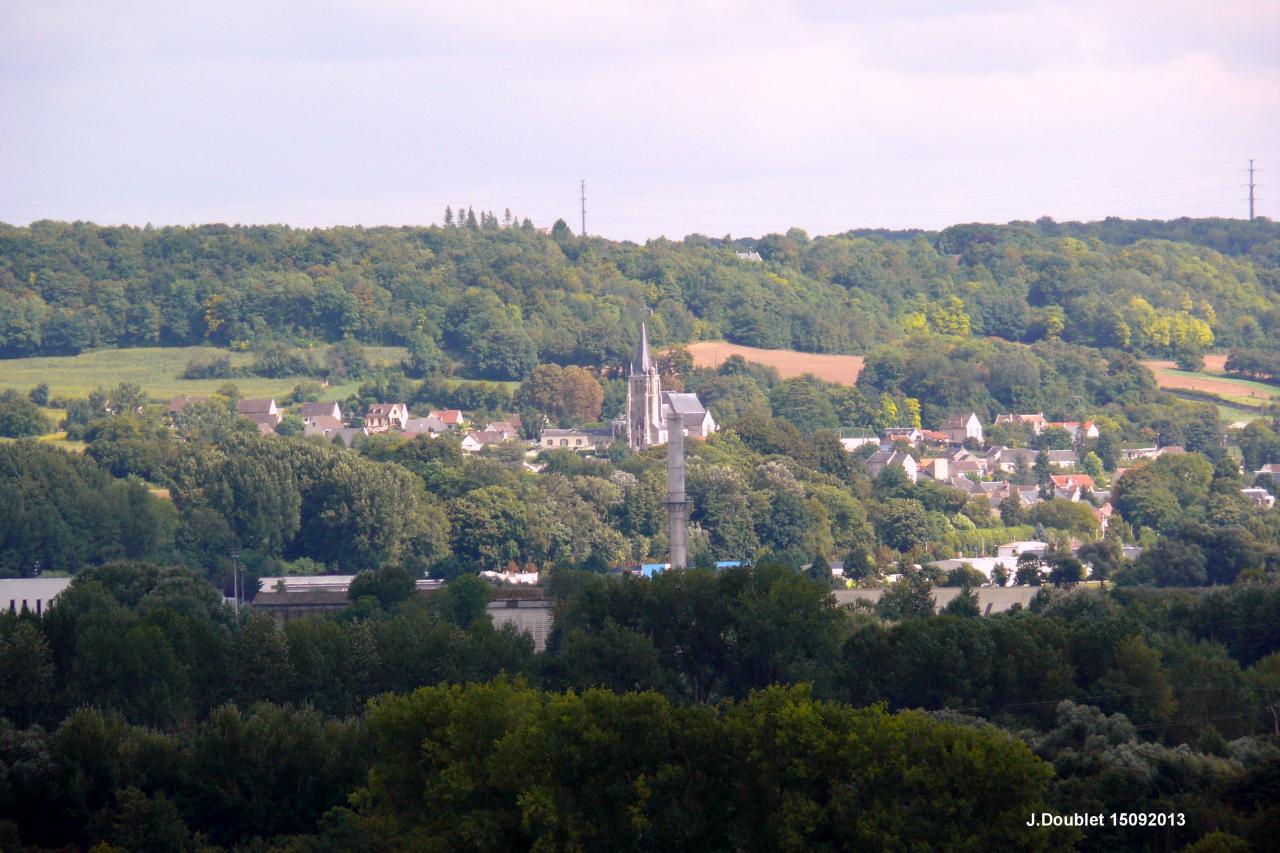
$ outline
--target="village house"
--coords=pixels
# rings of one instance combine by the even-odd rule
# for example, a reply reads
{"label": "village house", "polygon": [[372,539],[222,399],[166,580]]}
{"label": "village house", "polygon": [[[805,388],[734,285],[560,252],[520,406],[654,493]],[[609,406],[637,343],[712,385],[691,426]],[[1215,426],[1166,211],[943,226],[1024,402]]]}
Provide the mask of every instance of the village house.
{"label": "village house", "polygon": [[983,430],[981,422],[976,413],[971,412],[963,414],[954,414],[946,419],[939,428],[939,432],[945,433],[949,442],[955,444],[962,444],[966,441],[972,439],[979,443],[983,442]]}
{"label": "village house", "polygon": [[1071,502],[1077,502],[1081,500],[1083,496],[1083,490],[1078,484],[1064,487],[1054,486],[1052,492],[1052,498],[1056,500],[1063,500]]}
{"label": "village house", "polygon": [[467,453],[477,453],[485,447],[502,443],[507,440],[501,433],[481,430],[472,430],[467,433],[460,444],[461,450]]}
{"label": "village house", "polygon": [[325,402],[310,402],[301,404],[299,408],[299,414],[305,425],[310,425],[316,418],[324,418],[335,419],[341,423],[343,416],[339,405],[335,400]]}
{"label": "village house", "polygon": [[1013,541],[997,547],[997,556],[1003,558],[1011,558],[1015,559],[1024,553],[1028,553],[1043,557],[1048,548],[1047,543],[1040,541]]}
{"label": "village house", "polygon": [[914,447],[923,439],[923,434],[920,429],[909,427],[892,427],[884,430],[880,445],[880,450],[892,450],[896,444],[901,443]]}
{"label": "village house", "polygon": [[304,422],[304,436],[318,435],[329,439],[335,433],[344,429],[344,424],[339,418],[329,415],[317,415]]}
{"label": "village house", "polygon": [[502,434],[505,440],[516,440],[521,438],[521,433],[518,427],[517,427],[509,421],[495,421],[488,424],[484,427],[484,431],[489,432],[496,432]]}
{"label": "village house", "polygon": [[357,439],[370,434],[369,430],[364,427],[343,427],[332,432],[329,436],[337,436],[347,448],[353,447]]}
{"label": "village house", "polygon": [[998,446],[989,449],[985,456],[988,471],[994,473],[998,471],[1007,474],[1012,474],[1019,468],[1019,459],[1024,463],[1026,468],[1030,469],[1034,465],[1037,451],[1027,448],[1013,448],[1002,446]]}
{"label": "village house", "polygon": [[403,429],[404,433],[408,436],[428,435],[430,437],[436,437],[446,432],[450,431],[450,427],[441,419],[431,416],[421,418],[410,418],[406,420]]}
{"label": "village house", "polygon": [[1100,433],[1096,425],[1090,421],[1080,422],[1072,421],[1048,422],[1047,427],[1063,429],[1071,435],[1073,442],[1078,443],[1089,438],[1098,438]]}
{"label": "village house", "polygon": [[969,495],[981,495],[983,491],[981,482],[959,474],[952,474],[942,481],[944,485],[957,489]]}
{"label": "village house", "polygon": [[[619,440],[619,436],[611,430],[605,429],[567,429],[563,430],[549,429],[544,429],[538,444],[541,449],[548,449],[546,442],[549,433],[555,444],[550,446],[558,448],[565,448],[577,450],[597,450],[607,449],[615,440]],[[586,443],[580,444],[576,443],[579,438],[584,438]],[[567,446],[564,441],[570,442]]]}
{"label": "village house", "polygon": [[1252,502],[1255,507],[1269,509],[1275,506],[1275,497],[1265,489],[1261,488],[1243,488],[1240,492]]}
{"label": "village house", "polygon": [[1086,474],[1072,473],[1073,474],[1051,475],[1050,479],[1055,487],[1060,488],[1066,488],[1077,487],[1083,490],[1091,491],[1095,485],[1091,477]]}
{"label": "village house", "polygon": [[539,441],[539,446],[543,449],[567,449],[580,451],[593,449],[592,437],[585,431],[574,429],[563,429],[549,428],[542,431]]}
{"label": "village house", "polygon": [[383,433],[393,430],[402,431],[409,417],[407,407],[402,403],[375,403],[369,407],[364,419],[364,427],[370,434]]}
{"label": "village house", "polygon": [[168,414],[171,416],[176,415],[183,411],[189,403],[200,402],[207,402],[209,398],[206,396],[179,396],[171,399],[168,409]]}
{"label": "village house", "polygon": [[963,476],[972,474],[980,479],[987,475],[987,461],[978,456],[971,456],[967,459],[953,460],[946,463],[952,476]]}
{"label": "village house", "polygon": [[872,477],[877,477],[886,467],[895,466],[901,468],[906,474],[910,482],[916,483],[918,479],[918,466],[916,461],[911,455],[898,450],[878,451],[870,455],[866,460],[866,464],[868,471]]}
{"label": "village house", "polygon": [[451,430],[457,429],[465,425],[467,422],[465,417],[461,411],[456,409],[449,409],[447,410],[435,410],[429,411],[427,417],[437,419],[443,423]]}
{"label": "village house", "polygon": [[922,437],[922,441],[926,443],[943,444],[949,443],[949,436],[945,432],[923,429],[921,431]]}
{"label": "village house", "polygon": [[1032,485],[1019,485],[1005,481],[992,481],[977,484],[978,493],[983,495],[993,507],[997,507],[1001,502],[1010,497],[1015,497],[1025,509],[1033,506],[1042,500],[1038,486]]}
{"label": "village house", "polygon": [[1280,463],[1268,463],[1263,465],[1255,472],[1255,476],[1259,476],[1265,474],[1275,478],[1280,479]]}
{"label": "village house", "polygon": [[869,444],[879,444],[880,439],[872,434],[868,436],[845,436],[840,439],[840,443],[845,450],[851,452],[862,446]]}
{"label": "village house", "polygon": [[281,417],[280,411],[273,399],[243,399],[236,401],[237,413],[256,421],[261,418],[270,423],[273,427],[279,424]]}
{"label": "village house", "polygon": [[1047,423],[1043,413],[1027,414],[1020,414],[1010,413],[997,415],[994,424],[998,426],[1008,424],[1026,426],[1035,435],[1040,435]]}
{"label": "village house", "polygon": [[1007,481],[985,481],[977,484],[980,493],[991,503],[993,507],[997,505],[1011,494],[1014,486]]}
{"label": "village house", "polygon": [[944,481],[950,476],[949,467],[949,460],[943,457],[933,457],[931,458],[922,458],[918,464],[918,474],[940,482]]}
{"label": "village house", "polygon": [[261,434],[265,435],[274,434],[276,428],[282,419],[282,415],[273,399],[242,399],[237,402],[237,413],[254,422]]}
{"label": "village house", "polygon": [[1045,452],[1052,467],[1061,468],[1074,468],[1077,464],[1079,460],[1078,454],[1072,450],[1049,450]]}

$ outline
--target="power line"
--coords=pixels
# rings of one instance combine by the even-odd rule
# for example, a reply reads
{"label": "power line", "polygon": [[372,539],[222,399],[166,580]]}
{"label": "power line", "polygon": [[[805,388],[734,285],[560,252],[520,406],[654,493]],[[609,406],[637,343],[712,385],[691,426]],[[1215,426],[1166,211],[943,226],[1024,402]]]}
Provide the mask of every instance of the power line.
{"label": "power line", "polygon": [[581,236],[585,238],[586,234],[586,207],[585,184],[585,179],[580,179],[580,186],[581,221]]}
{"label": "power line", "polygon": [[1249,220],[1253,221],[1255,217],[1255,201],[1254,160],[1250,158],[1248,171],[1249,177],[1248,190],[1249,188]]}
{"label": "power line", "polygon": [[[959,200],[1034,195],[1053,193],[1091,192],[1096,191],[1217,178],[1233,175],[1238,175],[1238,171],[1216,171],[1190,175],[1172,176],[1142,180],[1091,186],[1068,186],[1053,188],[1041,188],[990,193],[904,196],[891,197],[884,200],[905,201]],[[617,191],[612,195],[695,200],[739,202],[744,201],[755,201],[775,203],[794,203],[808,205],[818,202],[847,202],[850,198],[823,198],[808,196],[742,196],[722,195],[708,196],[668,193]]]}

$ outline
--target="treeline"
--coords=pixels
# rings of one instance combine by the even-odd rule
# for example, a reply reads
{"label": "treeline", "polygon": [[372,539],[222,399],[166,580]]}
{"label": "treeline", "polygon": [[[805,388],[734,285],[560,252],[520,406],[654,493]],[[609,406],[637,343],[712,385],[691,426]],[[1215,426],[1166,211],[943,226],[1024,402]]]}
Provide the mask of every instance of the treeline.
{"label": "treeline", "polygon": [[1205,594],[1043,594],[1030,609],[996,616],[904,616],[892,622],[835,607],[828,589],[787,567],[675,571],[644,581],[566,572],[552,588],[558,621],[545,653],[534,653],[529,637],[494,629],[485,615],[486,586],[472,578],[427,597],[377,572],[342,613],[279,625],[260,615],[237,620],[199,576],[181,568],[119,562],[83,573],[44,618],[0,616],[0,789],[0,835],[9,845],[90,846],[102,840],[132,850],[244,845],[276,850],[572,846],[660,849],[774,847],[948,846],[958,839],[1000,839],[1021,849],[1115,849],[1141,842],[1150,830],[1109,826],[1050,834],[1024,827],[1028,811],[1182,812],[1187,821],[1165,835],[1174,848],[1217,830],[1260,844],[1280,818],[1267,787],[1280,769],[1280,751],[1271,739],[1280,699],[1280,588],[1253,584]]}
{"label": "treeline", "polygon": [[[1214,220],[1098,226],[968,225],[906,235],[852,233],[812,239],[798,229],[748,242],[690,236],[681,242],[654,240],[644,246],[573,236],[561,223],[549,233],[488,218],[478,227],[290,229],[282,226],[139,229],[43,221],[27,227],[0,226],[0,356],[72,353],[91,347],[341,341],[407,345],[424,353],[422,360],[478,378],[521,379],[539,362],[615,367],[626,364],[641,318],[647,318],[656,344],[722,338],[748,345],[819,352],[856,352],[899,336],[904,328],[1031,342],[1056,339],[1194,361],[1208,345],[1253,347],[1280,334],[1280,244],[1275,223]],[[733,250],[754,246],[765,262],[741,261]]]}
{"label": "treeline", "polygon": [[1280,381],[1280,350],[1240,348],[1231,351],[1224,366],[1226,372],[1247,378],[1275,382]]}

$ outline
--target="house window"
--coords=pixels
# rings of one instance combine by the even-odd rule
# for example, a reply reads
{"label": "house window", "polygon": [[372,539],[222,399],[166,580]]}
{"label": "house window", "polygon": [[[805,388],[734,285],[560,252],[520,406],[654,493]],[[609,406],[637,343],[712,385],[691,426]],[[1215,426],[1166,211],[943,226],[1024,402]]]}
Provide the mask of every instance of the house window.
{"label": "house window", "polygon": [[561,439],[560,442],[560,446],[563,447],[567,447],[568,445],[568,440],[566,439]]}
{"label": "house window", "polygon": [[581,445],[582,443],[582,439],[578,438],[579,439],[575,439],[575,445]]}

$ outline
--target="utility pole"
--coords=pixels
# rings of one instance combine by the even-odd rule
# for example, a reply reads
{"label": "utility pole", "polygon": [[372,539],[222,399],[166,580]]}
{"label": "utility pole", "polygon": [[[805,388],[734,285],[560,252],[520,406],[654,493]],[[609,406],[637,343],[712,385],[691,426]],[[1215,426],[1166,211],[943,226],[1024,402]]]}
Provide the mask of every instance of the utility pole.
{"label": "utility pole", "polygon": [[586,207],[585,184],[585,179],[580,179],[580,186],[581,220],[581,236],[586,237]]}
{"label": "utility pole", "polygon": [[1249,220],[1252,221],[1255,217],[1255,201],[1254,164],[1254,160],[1250,158],[1248,171],[1249,175],[1249,181],[1248,185],[1249,193]]}

